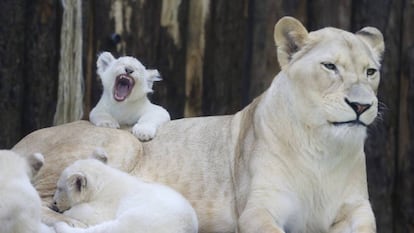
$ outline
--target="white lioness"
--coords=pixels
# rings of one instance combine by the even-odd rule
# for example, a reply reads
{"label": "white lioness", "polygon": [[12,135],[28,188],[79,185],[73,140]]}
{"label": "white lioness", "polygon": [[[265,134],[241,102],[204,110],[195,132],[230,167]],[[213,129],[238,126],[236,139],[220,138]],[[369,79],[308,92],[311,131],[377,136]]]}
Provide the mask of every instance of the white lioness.
{"label": "white lioness", "polygon": [[43,166],[44,160],[42,155],[37,153],[24,157],[14,152],[7,150],[0,150],[0,185],[1,189],[0,194],[0,233],[49,233],[54,232],[52,229],[41,222],[41,200],[37,192],[31,183],[32,178],[39,170]]}
{"label": "white lioness", "polygon": [[57,190],[54,195],[53,200],[57,210],[68,216],[84,222],[91,227],[87,228],[73,228],[62,222],[55,224],[55,230],[59,233],[127,233],[138,232],[175,233],[197,233],[198,226],[196,213],[188,201],[180,194],[166,186],[155,183],[148,183],[119,170],[105,165],[107,158],[106,153],[100,149],[94,152],[94,158],[79,160],[66,168],[62,173],[57,183]]}
{"label": "white lioness", "polygon": [[[300,22],[290,17],[285,17],[276,24],[274,36],[278,49],[278,59],[282,69],[273,81],[269,89],[245,108],[234,115],[182,119],[172,121],[160,127],[157,136],[152,141],[140,144],[125,136],[122,131],[101,131],[86,122],[79,122],[37,131],[28,136],[15,146],[15,150],[27,152],[38,149],[56,160],[49,170],[37,177],[39,182],[59,177],[52,167],[61,167],[79,153],[90,153],[93,147],[100,146],[131,159],[130,164],[120,168],[137,176],[167,184],[180,191],[192,204],[197,212],[201,232],[267,232],[272,233],[375,232],[375,220],[368,198],[364,149],[367,126],[373,122],[377,115],[377,101],[376,94],[379,81],[380,57],[384,49],[383,35],[375,28],[367,27],[355,34],[333,28],[326,28],[308,33]],[[56,186],[47,184],[38,187],[41,193],[46,194]],[[53,213],[47,212],[44,217],[52,217]],[[131,151],[131,145],[138,147]]]}
{"label": "white lioness", "polygon": [[102,52],[98,58],[97,63],[97,72],[102,81],[103,89],[102,95],[96,107],[91,110],[89,118],[91,122],[98,126],[116,128],[120,128],[120,125],[133,125],[132,132],[137,138],[143,141],[151,140],[155,136],[157,128],[162,124],[170,120],[170,116],[168,112],[160,106],[151,103],[147,96],[152,91],[153,81],[161,81],[159,71],[146,69],[136,58],[127,56],[116,59],[108,52]]}

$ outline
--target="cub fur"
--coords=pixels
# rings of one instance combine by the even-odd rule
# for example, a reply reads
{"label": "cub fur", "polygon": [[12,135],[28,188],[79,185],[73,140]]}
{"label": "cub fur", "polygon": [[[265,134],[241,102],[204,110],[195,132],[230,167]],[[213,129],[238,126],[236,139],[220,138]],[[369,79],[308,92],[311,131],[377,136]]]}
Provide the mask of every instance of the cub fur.
{"label": "cub fur", "polygon": [[92,123],[98,126],[116,128],[120,128],[120,125],[133,125],[132,132],[137,138],[143,141],[151,140],[156,134],[157,128],[162,124],[170,120],[170,116],[168,112],[160,106],[151,103],[147,96],[152,91],[153,82],[161,80],[158,70],[146,69],[136,58],[127,56],[116,59],[108,52],[104,52],[99,55],[97,62],[97,72],[102,82],[103,88],[103,92],[98,104],[94,107],[90,113],[89,118]]}
{"label": "cub fur", "polygon": [[94,152],[94,158],[77,161],[64,170],[57,183],[57,190],[53,197],[55,209],[70,217],[74,218],[87,224],[90,228],[73,228],[62,222],[55,225],[55,229],[59,233],[129,233],[133,232],[182,233],[195,233],[199,230],[196,214],[190,203],[181,195],[167,186],[154,183],[148,183],[130,175],[104,164],[107,160],[106,154],[102,149]]}
{"label": "cub fur", "polygon": [[[100,131],[86,122],[77,122],[38,131],[28,136],[15,146],[16,150],[28,153],[38,148],[52,152],[47,156],[56,162],[37,181],[57,179],[56,167],[61,168],[86,148],[101,146],[108,150],[121,151],[124,156],[132,156],[131,163],[121,169],[136,176],[167,184],[182,193],[196,209],[201,232],[276,233],[351,233],[376,232],[375,220],[368,196],[364,149],[367,127],[374,122],[378,112],[378,102],[376,94],[380,78],[380,62],[384,47],[382,34],[376,28],[366,27],[355,34],[334,28],[325,28],[309,33],[300,22],[290,17],[284,17],[276,24],[274,34],[281,71],[274,79],[268,89],[245,108],[234,115],[191,118],[170,121],[160,127],[156,137],[151,142],[143,143],[123,136],[122,132]],[[56,187],[51,185],[42,192],[46,194]],[[131,145],[141,146],[134,150],[126,150]],[[55,144],[46,141],[59,140]]]}
{"label": "cub fur", "polygon": [[46,233],[53,232],[52,229],[41,222],[41,200],[37,192],[31,183],[31,179],[39,170],[43,166],[44,160],[43,156],[39,153],[33,154],[26,158],[14,152],[7,150],[0,150],[0,185],[1,189],[0,194],[0,233]]}

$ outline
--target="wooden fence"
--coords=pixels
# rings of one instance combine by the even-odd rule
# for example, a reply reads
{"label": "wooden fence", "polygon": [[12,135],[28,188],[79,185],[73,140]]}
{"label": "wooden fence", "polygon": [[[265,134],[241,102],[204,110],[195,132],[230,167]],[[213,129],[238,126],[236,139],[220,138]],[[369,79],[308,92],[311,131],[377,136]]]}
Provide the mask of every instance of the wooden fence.
{"label": "wooden fence", "polygon": [[[369,129],[369,138],[366,145],[369,189],[372,203],[377,218],[378,232],[395,233],[414,232],[414,2],[409,0],[113,0],[82,0],[82,16],[83,48],[82,59],[84,79],[84,112],[86,116],[99,99],[101,88],[95,73],[96,55],[101,51],[110,51],[117,55],[130,55],[138,57],[147,67],[159,69],[165,80],[155,85],[155,93],[152,97],[155,102],[166,107],[174,118],[203,115],[231,114],[239,110],[267,88],[279,69],[277,63],[273,38],[273,27],[278,18],[288,14],[298,18],[311,30],[327,26],[333,26],[352,31],[356,31],[364,26],[375,26],[383,32],[386,44],[379,95],[382,105],[382,119]],[[0,5],[0,122],[2,126],[0,144],[4,148],[9,148],[31,131],[52,125],[57,102],[58,72],[61,44],[65,42],[60,37],[63,9],[60,0],[1,0]]]}

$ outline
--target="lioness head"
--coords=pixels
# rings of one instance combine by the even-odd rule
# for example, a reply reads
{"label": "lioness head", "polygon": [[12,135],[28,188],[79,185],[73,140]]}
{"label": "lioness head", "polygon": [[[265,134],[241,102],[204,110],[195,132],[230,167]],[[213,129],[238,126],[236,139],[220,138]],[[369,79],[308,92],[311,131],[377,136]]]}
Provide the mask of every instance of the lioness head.
{"label": "lioness head", "polygon": [[297,111],[296,119],[310,129],[318,128],[342,136],[346,134],[355,136],[359,139],[358,135],[365,137],[366,127],[372,123],[378,114],[378,102],[376,94],[380,79],[380,62],[384,47],[383,37],[380,31],[372,27],[366,27],[354,34],[349,32],[333,28],[326,28],[309,33],[300,22],[291,17],[284,17],[275,26],[274,37],[277,47],[278,60],[289,86],[288,91],[290,97],[287,104],[294,106],[291,111]]}
{"label": "lioness head", "polygon": [[96,189],[96,184],[92,181],[99,176],[99,172],[103,164],[107,162],[107,157],[106,153],[103,149],[97,148],[93,153],[90,159],[80,160],[65,168],[58,180],[57,184],[57,188],[53,197],[53,202],[52,209],[58,212],[63,212],[78,204],[86,202],[90,200]]}
{"label": "lioness head", "polygon": [[97,72],[103,83],[104,93],[111,94],[114,100],[118,102],[126,101],[128,99],[132,101],[143,97],[152,91],[152,86],[154,81],[161,81],[160,76],[157,70],[146,69],[136,58],[127,56],[121,57],[117,59],[114,58],[110,52],[104,52],[99,55],[97,62]]}

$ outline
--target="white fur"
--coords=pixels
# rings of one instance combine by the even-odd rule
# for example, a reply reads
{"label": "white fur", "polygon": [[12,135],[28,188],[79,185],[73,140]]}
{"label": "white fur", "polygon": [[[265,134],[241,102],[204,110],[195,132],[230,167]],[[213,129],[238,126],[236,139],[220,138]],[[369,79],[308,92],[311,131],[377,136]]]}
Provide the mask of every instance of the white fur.
{"label": "white fur", "polygon": [[[256,134],[259,139],[254,149],[248,168],[252,173],[247,200],[238,222],[240,232],[311,233],[327,232],[332,233],[375,233],[375,219],[368,198],[365,168],[364,142],[366,135],[366,126],[374,121],[378,113],[376,93],[379,81],[380,55],[384,47],[381,33],[377,29],[364,28],[361,33],[354,34],[333,28],[326,28],[308,33],[300,22],[290,17],[285,17],[275,25],[275,41],[278,47],[278,57],[282,70],[274,80],[269,90],[263,96],[257,107],[257,113],[254,118]],[[368,106],[365,111],[356,110],[355,103]],[[369,74],[367,69],[376,69],[377,73]],[[263,139],[260,135],[267,135]],[[269,128],[269,122],[273,123]]]}
{"label": "white fur", "polygon": [[198,229],[198,225],[196,213],[187,200],[174,190],[166,186],[154,183],[147,183],[118,170],[105,165],[101,160],[105,156],[101,153],[93,159],[79,160],[64,170],[57,184],[58,188],[54,196],[55,204],[64,215],[80,220],[90,226],[89,228],[73,228],[62,222],[56,224],[55,228],[58,233],[126,233],[134,232],[179,233],[195,233]]}
{"label": "white fur", "polygon": [[46,233],[53,232],[52,229],[41,222],[41,200],[37,192],[30,181],[33,175],[40,169],[43,164],[43,156],[39,153],[30,155],[26,159],[18,154],[8,150],[0,150],[0,185],[1,189],[0,194],[0,233]]}
{"label": "white fur", "polygon": [[[97,72],[102,81],[103,91],[101,98],[96,106],[92,110],[89,117],[91,122],[98,126],[114,128],[119,128],[123,125],[133,125],[132,132],[137,138],[143,141],[151,140],[156,134],[157,128],[162,124],[170,120],[169,113],[163,108],[150,102],[147,96],[147,94],[152,92],[152,88],[153,82],[161,80],[158,71],[146,69],[136,58],[126,56],[116,59],[108,52],[104,52],[98,57],[97,66]],[[117,101],[114,96],[115,84],[116,77],[122,74],[127,75],[126,69],[133,71],[129,76],[134,79],[135,83],[130,94],[123,101]]]}
{"label": "white fur", "polygon": [[[39,148],[50,152],[48,159],[54,161],[53,166],[47,167],[49,177],[37,178],[38,183],[58,176],[57,171],[70,161],[79,158],[91,148],[101,146],[124,156],[113,156],[113,160],[129,158],[119,168],[133,175],[169,185],[184,195],[196,209],[200,226],[200,232],[279,233],[376,233],[374,215],[369,202],[365,163],[364,144],[367,126],[374,121],[378,111],[376,93],[380,78],[380,57],[384,48],[382,34],[376,29],[367,27],[356,34],[333,28],[326,28],[309,33],[298,20],[286,16],[278,22],[275,29],[275,41],[278,47],[278,59],[282,70],[273,81],[269,89],[245,108],[234,115],[191,118],[175,120],[161,126],[155,138],[147,143],[139,143],[133,136],[121,131],[105,130],[93,126],[86,122],[78,122],[38,131],[20,142],[15,148],[25,152]],[[357,113],[351,102],[371,105],[366,111]],[[46,197],[55,187],[50,185],[42,192]],[[377,69],[376,73],[370,73],[368,69]]]}

